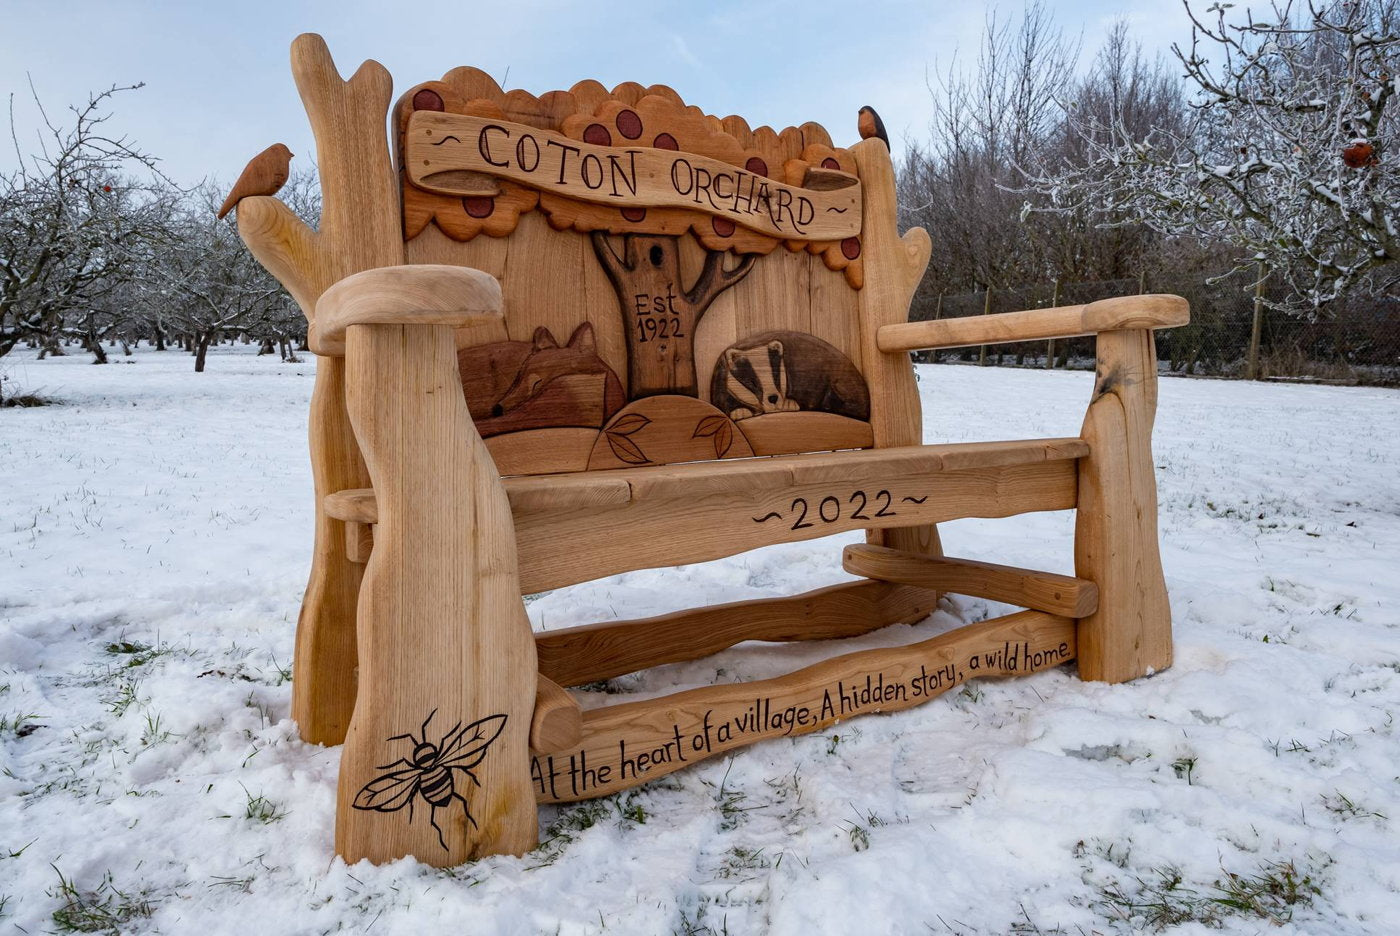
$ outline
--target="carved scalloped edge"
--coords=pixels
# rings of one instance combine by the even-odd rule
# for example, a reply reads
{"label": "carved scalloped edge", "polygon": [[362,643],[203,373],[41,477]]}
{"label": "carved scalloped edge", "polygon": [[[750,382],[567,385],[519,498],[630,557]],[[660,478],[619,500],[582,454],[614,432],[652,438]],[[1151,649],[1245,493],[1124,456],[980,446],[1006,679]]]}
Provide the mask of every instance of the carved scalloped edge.
{"label": "carved scalloped edge", "polygon": [[[791,185],[801,186],[809,167],[837,168],[855,175],[858,169],[848,150],[834,147],[826,130],[814,121],[776,131],[766,125],[753,129],[741,116],[716,117],[684,102],[669,86],[624,82],[610,91],[594,79],[580,81],[567,91],[551,91],[539,96],[520,90],[503,91],[491,76],[473,66],[454,67],[441,80],[424,82],[410,88],[393,107],[397,163],[402,167],[402,134],[420,93],[431,92],[433,109],[518,122],[587,142],[626,143],[674,148],[714,158]],[[616,209],[571,200],[499,179],[495,198],[467,199],[427,192],[412,185],[401,171],[405,239],[412,239],[433,221],[451,238],[464,242],[482,233],[500,238],[513,232],[521,214],[539,207],[555,229],[681,234],[690,229],[707,249],[767,255],[781,242],[719,218],[681,209],[645,208],[642,220],[628,220]],[[864,285],[859,237],[839,242],[781,241],[788,250],[820,256],[828,269],[843,272],[851,288]]]}

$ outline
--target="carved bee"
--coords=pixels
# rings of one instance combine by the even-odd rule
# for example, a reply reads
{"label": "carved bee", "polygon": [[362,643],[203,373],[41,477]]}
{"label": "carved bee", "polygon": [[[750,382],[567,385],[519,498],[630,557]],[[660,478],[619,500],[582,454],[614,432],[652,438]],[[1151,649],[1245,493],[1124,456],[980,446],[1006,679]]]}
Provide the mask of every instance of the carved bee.
{"label": "carved bee", "polygon": [[491,715],[463,727],[460,721],[436,743],[428,742],[428,726],[437,712],[434,708],[420,728],[421,739],[410,732],[386,738],[386,743],[407,739],[414,745],[410,756],[376,768],[389,771],[366,784],[356,796],[352,804],[354,808],[368,811],[393,812],[408,806],[411,824],[415,797],[420,797],[431,806],[430,820],[444,850],[448,850],[442,830],[436,819],[436,810],[450,805],[454,799],[461,802],[467,820],[476,828],[477,823],[470,813],[467,801],[456,789],[457,778],[453,772],[460,770],[479,787],[480,782],[472,771],[482,762],[490,745],[503,730],[507,718],[505,714]]}

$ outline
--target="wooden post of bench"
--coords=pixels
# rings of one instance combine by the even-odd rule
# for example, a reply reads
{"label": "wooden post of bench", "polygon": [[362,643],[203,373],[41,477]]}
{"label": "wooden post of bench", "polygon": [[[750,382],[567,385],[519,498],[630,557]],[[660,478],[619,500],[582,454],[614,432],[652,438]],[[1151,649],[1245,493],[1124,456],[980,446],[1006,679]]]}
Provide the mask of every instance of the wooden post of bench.
{"label": "wooden post of bench", "polygon": [[317,312],[326,342],[345,341],[348,411],[373,484],[376,514],[374,544],[361,584],[358,607],[359,690],[341,761],[336,830],[336,850],[348,863],[367,858],[377,863],[408,855],[444,867],[489,854],[522,853],[538,843],[528,741],[538,682],[535,643],[520,594],[514,523],[504,485],[468,411],[458,372],[454,326],[500,323],[501,288],[491,276],[467,268],[415,265],[365,271],[336,284],[322,296]]}
{"label": "wooden post of bench", "polygon": [[1168,668],[1172,661],[1171,618],[1158,545],[1157,501],[1151,438],[1157,399],[1157,371],[1153,333],[1149,328],[1105,331],[1097,336],[1097,380],[1081,433],[1091,452],[1080,461],[1075,540],[1075,575],[1095,582],[1101,591],[1097,611],[1080,621],[1078,631],[1078,667],[1082,679],[1121,682]]}
{"label": "wooden post of bench", "polygon": [[[864,264],[864,285],[859,294],[862,360],[862,369],[870,389],[872,434],[876,448],[922,444],[922,414],[916,379],[907,352],[886,353],[879,350],[877,337],[880,326],[907,322],[911,302],[928,264],[932,243],[925,229],[915,227],[900,236],[897,229],[894,172],[888,147],[878,138],[869,138],[851,148],[863,185],[863,221],[861,254]],[[932,556],[943,555],[935,524],[912,527],[868,530],[867,543]],[[937,603],[931,594],[928,611]]]}
{"label": "wooden post of bench", "polygon": [[343,522],[326,516],[322,500],[336,491],[369,486],[369,478],[352,431],[346,407],[344,350],[321,345],[314,313],[318,299],[329,285],[362,270],[403,263],[403,246],[396,179],[383,126],[392,91],[392,80],[383,66],[369,60],[348,80],[342,79],[322,38],[306,33],[292,42],[291,66],[316,139],[323,203],[319,231],[310,230],[284,203],[270,196],[245,197],[237,206],[239,232],[259,261],[287,287],[308,317],[310,348],[318,354],[316,383],[310,407],[309,436],[316,505],[315,547],[295,641],[292,714],[305,741],[323,744],[340,744],[348,728],[356,696],[356,603],[363,567],[347,555]]}

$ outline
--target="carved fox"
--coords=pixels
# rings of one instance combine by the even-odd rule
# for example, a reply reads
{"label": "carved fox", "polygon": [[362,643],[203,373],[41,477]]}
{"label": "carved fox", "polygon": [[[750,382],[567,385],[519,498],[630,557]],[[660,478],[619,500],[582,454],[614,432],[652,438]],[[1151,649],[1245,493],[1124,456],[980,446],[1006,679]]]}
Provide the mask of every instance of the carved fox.
{"label": "carved fox", "polygon": [[596,340],[592,325],[586,322],[577,327],[566,344],[562,348],[546,326],[537,328],[531,341],[495,342],[458,351],[459,367],[470,412],[482,437],[528,429],[569,426],[598,428],[626,403],[618,376],[597,353]]}
{"label": "carved fox", "polygon": [[548,328],[541,326],[534,333],[531,353],[524,361],[514,382],[492,409],[492,416],[501,416],[536,398],[557,379],[574,375],[596,375],[604,377],[604,421],[624,404],[621,382],[597,353],[595,334],[591,323],[585,322],[577,327],[564,347],[560,347]]}

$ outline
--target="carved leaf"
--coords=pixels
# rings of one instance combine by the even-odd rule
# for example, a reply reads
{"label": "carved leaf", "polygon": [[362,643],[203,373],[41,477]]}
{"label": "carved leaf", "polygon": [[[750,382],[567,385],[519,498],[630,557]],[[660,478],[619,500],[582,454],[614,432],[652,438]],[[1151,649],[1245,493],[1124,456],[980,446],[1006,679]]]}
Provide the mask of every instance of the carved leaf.
{"label": "carved leaf", "polygon": [[650,424],[651,420],[641,414],[631,413],[622,417],[605,430],[610,435],[627,436],[633,434]]}
{"label": "carved leaf", "polygon": [[[617,458],[629,464],[639,465],[648,463],[649,459],[635,443],[624,434],[608,430],[605,435],[612,451]],[[636,418],[643,420],[643,425],[649,421],[642,417],[628,416],[618,422],[624,422],[629,419]],[[639,425],[629,431],[634,432],[643,427]]]}
{"label": "carved leaf", "polygon": [[707,437],[714,435],[719,431],[722,426],[726,426],[728,422],[723,416],[716,415],[712,415],[703,418],[699,421],[691,438]]}
{"label": "carved leaf", "polygon": [[691,438],[712,437],[716,458],[722,458],[733,445],[733,430],[730,420],[723,416],[713,415],[701,419]]}

